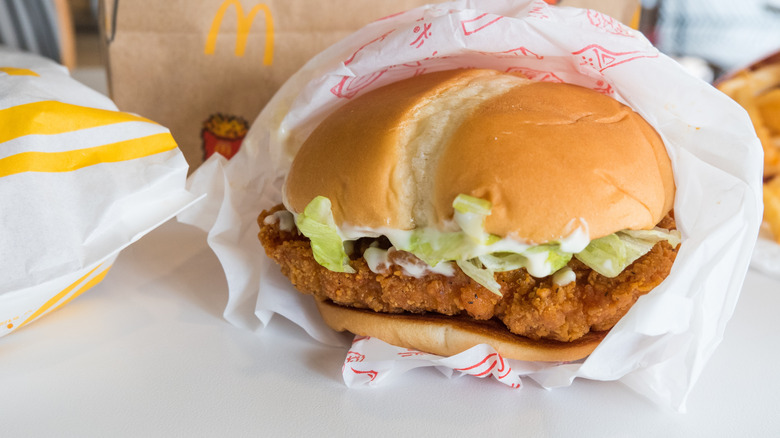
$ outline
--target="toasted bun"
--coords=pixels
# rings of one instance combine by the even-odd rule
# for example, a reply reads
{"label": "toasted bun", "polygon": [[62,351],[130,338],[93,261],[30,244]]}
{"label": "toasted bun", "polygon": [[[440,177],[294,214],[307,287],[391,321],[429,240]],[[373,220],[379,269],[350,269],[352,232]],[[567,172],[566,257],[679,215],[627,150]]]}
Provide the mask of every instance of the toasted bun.
{"label": "toasted bun", "polygon": [[491,321],[480,321],[465,317],[455,317],[430,313],[422,314],[388,314],[340,306],[328,301],[317,300],[317,307],[324,320],[332,329],[339,331],[348,331],[357,335],[375,337],[393,345],[422,351],[443,356],[452,356],[480,344],[489,344],[504,358],[529,361],[542,361],[551,362],[579,360],[589,355],[607,334],[607,332],[591,332],[574,342],[563,342],[547,340],[535,340],[511,334],[502,323]]}
{"label": "toasted bun", "polygon": [[545,243],[567,237],[582,220],[587,224],[591,240],[624,229],[651,229],[673,207],[674,185],[671,164],[661,139],[651,126],[630,108],[593,90],[567,84],[532,82],[522,77],[489,70],[454,70],[417,76],[371,91],[345,104],[324,120],[299,149],[287,178],[285,190],[287,209],[300,213],[316,195],[330,198],[337,224],[368,228],[412,229],[419,226],[446,229],[453,216],[452,202],[459,193],[490,200],[494,206],[485,226],[488,232],[534,243]]}

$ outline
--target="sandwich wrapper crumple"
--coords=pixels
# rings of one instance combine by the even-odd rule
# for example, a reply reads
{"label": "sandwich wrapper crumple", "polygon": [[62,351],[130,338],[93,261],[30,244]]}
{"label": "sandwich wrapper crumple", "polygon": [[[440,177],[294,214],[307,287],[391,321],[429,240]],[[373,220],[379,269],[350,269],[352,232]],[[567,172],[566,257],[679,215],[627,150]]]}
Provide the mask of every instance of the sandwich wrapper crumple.
{"label": "sandwich wrapper crumple", "polygon": [[257,214],[281,201],[281,186],[295,150],[327,113],[355,96],[385,84],[426,72],[467,67],[481,67],[520,72],[534,80],[572,83],[595,89],[626,103],[652,124],[665,140],[674,168],[677,187],[675,216],[684,241],[669,277],[650,293],[642,297],[587,359],[573,363],[532,363],[502,359],[488,346],[480,346],[447,359],[391,346],[373,338],[356,338],[348,351],[343,369],[346,384],[377,384],[418,366],[434,366],[448,374],[454,372],[493,377],[513,387],[520,387],[524,375],[546,388],[569,386],[576,377],[607,381],[618,380],[662,405],[683,411],[689,392],[719,342],[737,301],[761,222],[761,179],[762,151],[747,115],[737,104],[707,84],[685,73],[674,61],[658,52],[641,34],[604,15],[590,10],[551,7],[542,1],[455,1],[419,8],[376,21],[315,57],[287,82],[255,121],[239,153],[230,161],[214,156],[189,178],[189,188],[197,193],[208,193],[208,199],[178,217],[209,231],[208,240],[225,269],[230,294],[225,316],[231,323],[257,331],[277,312],[301,326],[315,339],[332,344],[345,341],[322,323],[310,296],[298,293],[265,254],[257,238]]}
{"label": "sandwich wrapper crumple", "polygon": [[65,67],[35,55],[0,48],[0,208],[0,336],[5,335],[59,308],[103,279],[122,249],[190,205],[196,198],[185,189],[187,164],[168,130],[160,125],[136,115],[119,112],[110,99],[72,79]]}

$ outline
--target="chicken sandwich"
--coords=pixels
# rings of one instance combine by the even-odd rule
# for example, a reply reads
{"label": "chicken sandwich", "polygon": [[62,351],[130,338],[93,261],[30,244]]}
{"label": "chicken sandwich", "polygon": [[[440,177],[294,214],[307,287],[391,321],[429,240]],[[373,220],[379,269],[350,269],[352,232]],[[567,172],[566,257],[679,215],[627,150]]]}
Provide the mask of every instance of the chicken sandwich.
{"label": "chicken sandwich", "polygon": [[672,212],[675,189],[671,163],[660,136],[640,115],[611,97],[577,85],[531,81],[519,75],[481,69],[459,69],[416,76],[364,93],[334,111],[314,130],[296,154],[285,183],[283,204],[261,213],[259,237],[266,252],[299,291],[313,296],[326,323],[337,330],[376,337],[389,343],[441,355],[450,355],[487,342],[505,357],[524,360],[563,361],[585,358],[638,299],[661,283],[671,270],[680,240]]}

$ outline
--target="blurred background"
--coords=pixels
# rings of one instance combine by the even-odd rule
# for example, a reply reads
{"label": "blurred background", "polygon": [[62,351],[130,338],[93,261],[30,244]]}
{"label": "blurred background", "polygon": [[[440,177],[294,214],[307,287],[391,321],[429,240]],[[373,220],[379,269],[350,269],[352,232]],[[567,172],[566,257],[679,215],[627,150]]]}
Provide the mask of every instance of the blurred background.
{"label": "blurred background", "polygon": [[[780,0],[641,0],[640,30],[663,52],[676,58],[700,78],[711,81],[725,73],[746,65],[780,49]],[[70,68],[76,78],[88,81],[105,91],[105,86],[100,85],[102,63],[97,18],[98,0],[0,0],[0,45],[35,52],[59,61]]]}
{"label": "blurred background", "polygon": [[640,30],[663,52],[680,60],[705,79],[711,80],[727,72],[747,65],[780,49],[780,0],[643,0]]}
{"label": "blurred background", "polygon": [[33,52],[60,62],[71,70],[72,76],[104,93],[108,93],[102,56],[97,17],[98,0],[0,0],[0,45],[25,51]]}

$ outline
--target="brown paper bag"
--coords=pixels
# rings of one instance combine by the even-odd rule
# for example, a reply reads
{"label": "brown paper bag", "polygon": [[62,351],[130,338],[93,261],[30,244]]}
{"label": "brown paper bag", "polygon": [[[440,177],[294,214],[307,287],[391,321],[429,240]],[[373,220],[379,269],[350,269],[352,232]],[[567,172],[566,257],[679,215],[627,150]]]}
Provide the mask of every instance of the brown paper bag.
{"label": "brown paper bag", "polygon": [[[432,0],[332,0],[324,1],[302,0],[121,0],[101,0],[101,21],[111,96],[121,110],[139,114],[163,124],[170,129],[193,170],[212,153],[217,152],[229,158],[236,152],[249,125],[280,86],[309,59],[330,45],[373,20],[427,3]],[[605,0],[562,0],[559,4],[583,7],[593,7],[629,23],[637,10],[638,0],[611,1]]]}

